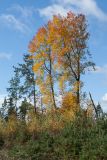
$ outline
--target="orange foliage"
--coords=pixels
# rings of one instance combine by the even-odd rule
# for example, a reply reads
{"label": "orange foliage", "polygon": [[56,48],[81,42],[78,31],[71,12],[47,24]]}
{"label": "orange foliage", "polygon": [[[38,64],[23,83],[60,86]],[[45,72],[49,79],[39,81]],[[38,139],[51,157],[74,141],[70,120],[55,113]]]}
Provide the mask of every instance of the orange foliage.
{"label": "orange foliage", "polygon": [[[67,16],[65,17],[58,15],[53,16],[53,19],[47,23],[48,24],[40,28],[31,42],[30,41],[29,47],[29,51],[33,54],[33,58],[35,63],[33,69],[36,74],[41,76],[39,78],[41,83],[39,83],[40,88],[42,88],[43,84],[45,84],[45,89],[43,86],[43,90],[47,90],[45,91],[53,95],[54,85],[55,81],[54,76],[56,72],[63,74],[61,79],[59,75],[60,86],[64,91],[65,84],[63,84],[67,81],[72,81],[71,79],[77,83],[77,79],[79,79],[81,70],[80,65],[80,60],[82,55],[78,53],[84,54],[84,52],[80,51],[86,48],[85,39],[86,41],[88,37],[88,33],[84,30],[86,23],[84,23],[85,21],[85,16],[83,15],[77,15],[71,12],[68,12]],[[80,88],[80,80],[78,80],[78,84],[74,86],[74,90],[78,91],[78,88]],[[73,96],[68,94],[64,99],[68,98],[67,102],[70,99],[70,102],[67,106],[71,106],[71,103],[73,103],[70,98],[67,97]],[[49,98],[55,97],[53,96],[49,96]],[[55,67],[58,66],[57,68]],[[42,83],[41,81],[42,78]]]}

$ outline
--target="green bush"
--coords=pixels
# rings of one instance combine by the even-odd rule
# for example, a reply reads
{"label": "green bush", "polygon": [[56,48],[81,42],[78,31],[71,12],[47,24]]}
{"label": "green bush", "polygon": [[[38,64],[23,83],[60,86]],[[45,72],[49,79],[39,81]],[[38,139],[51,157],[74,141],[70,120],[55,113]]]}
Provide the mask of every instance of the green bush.
{"label": "green bush", "polygon": [[[17,132],[16,137],[13,141],[14,142],[8,150],[8,157],[17,160],[69,160],[106,160],[107,158],[107,120],[101,119],[100,119],[96,121],[90,118],[83,117],[82,115],[78,115],[78,116],[74,121],[67,123],[66,123],[64,128],[59,130],[57,133],[53,131],[47,130],[37,132],[36,135],[35,139],[30,135],[27,132],[26,127],[23,122],[19,124],[19,128]],[[2,145],[2,139],[1,141],[1,147]]]}

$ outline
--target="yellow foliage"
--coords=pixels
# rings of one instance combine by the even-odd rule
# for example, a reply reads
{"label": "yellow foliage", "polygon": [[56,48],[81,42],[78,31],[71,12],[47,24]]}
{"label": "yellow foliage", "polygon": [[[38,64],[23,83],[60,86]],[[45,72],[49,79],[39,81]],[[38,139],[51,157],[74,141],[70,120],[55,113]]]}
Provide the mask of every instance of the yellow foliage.
{"label": "yellow foliage", "polygon": [[78,110],[79,109],[76,102],[76,99],[75,94],[74,96],[71,92],[67,92],[63,98],[62,103],[62,108],[63,114],[65,118],[65,119],[69,120],[75,117],[75,114]]}
{"label": "yellow foliage", "polygon": [[16,132],[18,127],[18,123],[17,119],[15,115],[11,115],[8,120],[6,127],[6,133],[8,137],[12,137]]}
{"label": "yellow foliage", "polygon": [[38,71],[43,64],[43,62],[40,62],[36,63],[33,67],[33,71],[36,72]]}
{"label": "yellow foliage", "polygon": [[66,87],[65,83],[67,80],[67,74],[65,73],[64,72],[63,77],[62,75],[59,79],[59,88],[64,91],[65,87]]}
{"label": "yellow foliage", "polygon": [[27,120],[27,124],[28,132],[32,134],[33,135],[35,135],[37,131],[39,131],[40,126],[39,125],[38,120],[36,116],[34,111],[32,110],[30,110],[28,114]]}
{"label": "yellow foliage", "polygon": [[91,117],[89,118],[93,117],[94,111],[92,106],[88,106],[87,111],[86,109],[87,117]]}
{"label": "yellow foliage", "polygon": [[5,130],[5,126],[6,128],[5,124],[6,124],[4,120],[1,118],[0,119],[0,136],[4,136]]}
{"label": "yellow foliage", "polygon": [[71,92],[67,92],[63,98],[62,107],[63,109],[76,111],[77,110],[76,103],[76,99],[75,94],[74,96]]}
{"label": "yellow foliage", "polygon": [[47,127],[45,128],[50,130],[48,131],[52,131],[56,132],[60,130],[64,127],[63,118],[60,111],[58,110],[54,110],[54,108],[52,109],[48,109],[46,115],[46,119],[44,121],[44,126]]}

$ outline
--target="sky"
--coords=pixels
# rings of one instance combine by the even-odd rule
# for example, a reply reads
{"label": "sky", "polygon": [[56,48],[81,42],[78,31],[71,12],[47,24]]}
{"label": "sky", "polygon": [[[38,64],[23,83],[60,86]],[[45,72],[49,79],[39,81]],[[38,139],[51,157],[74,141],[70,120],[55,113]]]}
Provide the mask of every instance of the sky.
{"label": "sky", "polygon": [[47,23],[48,20],[51,19],[53,14],[59,14],[66,16],[67,11],[72,11],[76,13],[82,13],[86,15],[88,26],[88,30],[90,34],[90,38],[88,44],[90,53],[92,54],[92,58],[96,65],[96,72],[89,72],[81,78],[84,82],[84,89],[88,94],[89,90],[92,94],[94,100],[101,103],[103,107],[104,111],[107,111],[107,0],[49,0],[20,0],[22,1],[16,0],[0,0],[0,76],[0,104],[2,103],[3,99],[6,95],[6,88],[9,86],[8,81],[11,79],[13,72],[12,66],[22,62],[23,56],[24,53],[28,53],[28,46],[33,37],[41,26]]}

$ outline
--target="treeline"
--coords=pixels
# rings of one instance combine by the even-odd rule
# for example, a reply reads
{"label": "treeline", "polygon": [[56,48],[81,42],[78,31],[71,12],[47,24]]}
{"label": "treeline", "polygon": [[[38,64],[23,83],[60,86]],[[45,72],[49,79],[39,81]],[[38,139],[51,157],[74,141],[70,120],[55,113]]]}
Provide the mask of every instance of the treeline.
{"label": "treeline", "polygon": [[77,15],[71,12],[69,12],[65,17],[59,16],[53,16],[53,19],[49,21],[46,25],[40,28],[29,45],[29,54],[25,54],[23,58],[23,63],[13,67],[14,74],[9,82],[9,86],[7,89],[7,98],[6,96],[0,110],[0,159],[9,160],[15,159],[16,160],[68,160],[107,160],[107,117],[99,104],[96,107],[90,93],[90,99],[86,97],[86,93],[82,92],[83,83],[80,76],[84,75],[87,70],[94,69],[95,65],[91,59],[91,55],[88,50],[87,39],[88,41],[89,35],[87,28],[87,22],[84,15],[81,14]]}
{"label": "treeline", "polygon": [[[9,82],[9,87],[7,89],[7,97],[5,97],[4,101],[1,108],[1,113],[2,117],[6,118],[10,112],[14,112],[13,111],[17,112],[17,114],[18,116],[19,112],[23,112],[21,111],[25,112],[21,114],[27,113],[26,112],[26,108],[21,108],[22,105],[23,107],[23,103],[27,103],[31,106],[30,102],[32,102],[32,106],[35,110],[36,112],[36,106],[37,92],[36,88],[35,77],[34,73],[32,69],[33,65],[33,60],[31,60],[29,59],[30,55],[29,54],[25,54],[23,58],[23,63],[21,64],[16,65],[18,66],[13,66],[13,75],[10,81]],[[38,96],[40,96],[39,94]]]}

